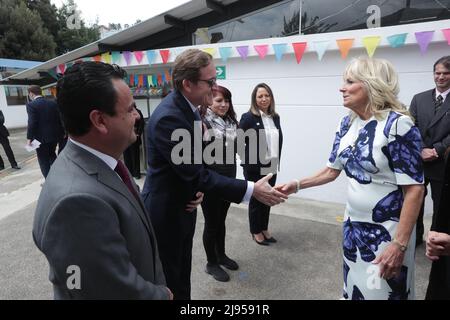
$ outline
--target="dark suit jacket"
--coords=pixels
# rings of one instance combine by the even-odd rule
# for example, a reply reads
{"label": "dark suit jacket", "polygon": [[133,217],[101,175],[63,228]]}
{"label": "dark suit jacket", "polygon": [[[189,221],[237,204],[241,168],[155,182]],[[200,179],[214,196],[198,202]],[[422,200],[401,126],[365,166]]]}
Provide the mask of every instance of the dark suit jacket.
{"label": "dark suit jacket", "polygon": [[64,130],[58,108],[56,102],[42,97],[40,97],[27,104],[28,121],[27,138],[31,140],[35,139],[42,143],[47,143],[58,142],[64,135]]}
{"label": "dark suit jacket", "polygon": [[424,162],[424,169],[425,177],[435,180],[442,181],[445,166],[444,161],[444,155],[445,151],[450,145],[450,99],[448,95],[442,105],[439,112],[435,114],[434,97],[435,88],[418,94],[413,97],[410,108],[410,111],[415,120],[415,124],[420,130],[423,142],[423,148],[435,148],[439,156],[437,160],[430,162]]}
{"label": "dark suit jacket", "polygon": [[[184,130],[193,141],[194,133],[194,114],[188,103],[179,91],[174,90],[163,100],[153,113],[147,126],[148,152],[148,171],[142,194],[147,208],[151,210],[151,216],[157,232],[162,237],[169,237],[174,236],[166,230],[181,229],[180,219],[186,216],[185,208],[188,202],[192,200],[197,192],[214,192],[221,195],[225,200],[237,203],[241,202],[247,189],[247,185],[245,181],[224,177],[208,169],[201,163],[175,164],[172,157],[172,149],[181,142],[171,140],[172,133],[177,129]],[[194,149],[187,150],[189,159],[194,160]],[[201,125],[200,127],[199,142],[202,146]]]}
{"label": "dark suit jacket", "polygon": [[[436,300],[437,299],[441,300],[443,299],[450,300],[450,256],[440,256],[439,260],[433,262],[431,270],[427,292],[426,299]],[[439,232],[450,234],[450,155],[446,159],[444,183],[438,212],[436,214],[436,221],[433,230]]]}
{"label": "dark suit jacket", "polygon": [[[165,286],[165,279],[159,257],[153,229],[142,201],[137,201],[117,174],[99,158],[69,141],[67,145],[54,163],[40,195],[36,209],[33,230],[33,237],[37,246],[46,256],[50,266],[50,280],[53,284],[55,299],[169,299],[169,294]],[[78,266],[81,271],[81,290],[69,290],[66,283],[70,274],[66,272],[69,266]]]}
{"label": "dark suit jacket", "polygon": [[[264,130],[264,125],[261,116],[257,116],[250,112],[248,112],[243,114],[239,123],[239,128],[245,131],[249,129],[253,129],[257,131],[256,142],[256,148],[254,149],[250,148],[249,143],[249,138],[246,138],[245,155],[245,161],[242,162],[241,165],[245,171],[253,173],[260,173],[260,169],[264,167],[266,168],[270,167],[270,163],[263,163],[260,158],[260,153],[265,157],[267,145],[265,134],[259,134],[259,130]],[[275,125],[279,132],[279,156],[278,160],[282,159],[281,158],[281,154],[283,142],[283,137],[282,130],[280,124],[280,117],[276,115],[273,119]],[[250,151],[256,150],[257,154],[257,162],[255,163],[250,161],[251,157]],[[279,161],[274,168],[279,168]],[[259,151],[263,148],[262,152]],[[241,161],[243,158],[241,155]]]}
{"label": "dark suit jacket", "polygon": [[5,119],[2,111],[0,109],[0,137],[8,137],[9,135],[9,133],[7,129],[4,125]]}

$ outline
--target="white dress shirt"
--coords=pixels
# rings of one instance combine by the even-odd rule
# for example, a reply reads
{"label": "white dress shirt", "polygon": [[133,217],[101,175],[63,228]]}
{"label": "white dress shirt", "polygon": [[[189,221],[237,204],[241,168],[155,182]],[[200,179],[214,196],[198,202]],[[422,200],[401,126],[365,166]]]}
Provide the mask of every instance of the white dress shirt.
{"label": "white dress shirt", "polygon": [[262,121],[264,126],[266,139],[267,143],[267,151],[266,160],[277,159],[279,154],[279,132],[273,120],[273,117],[261,111],[260,110]]}
{"label": "white dress shirt", "polygon": [[447,96],[450,92],[450,89],[446,90],[447,91],[440,93],[442,92],[439,92],[436,88],[435,91],[435,95],[436,99],[439,95],[441,95],[443,99],[442,101],[445,102]]}
{"label": "white dress shirt", "polygon": [[79,142],[75,141],[70,138],[69,139],[70,141],[81,148],[82,148],[87,151],[99,158],[104,162],[114,171],[117,165],[118,161],[112,157],[99,151],[94,149]]}

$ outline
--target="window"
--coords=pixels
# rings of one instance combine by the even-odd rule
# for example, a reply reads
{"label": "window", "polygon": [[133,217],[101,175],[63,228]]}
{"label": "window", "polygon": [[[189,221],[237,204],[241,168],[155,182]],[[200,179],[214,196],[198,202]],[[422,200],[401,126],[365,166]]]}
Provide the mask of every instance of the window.
{"label": "window", "polygon": [[301,29],[301,34],[308,34],[334,32],[348,30],[364,29],[368,28],[367,22],[372,14],[367,12],[369,6],[375,5],[379,7],[381,16],[380,26],[382,27],[403,24],[415,23],[439,20],[450,19],[450,0],[398,0],[394,1],[390,0],[341,0],[337,1],[327,0],[302,0]]}
{"label": "window", "polygon": [[238,41],[254,39],[260,39],[274,37],[281,37],[299,34],[299,22],[300,0],[289,0],[271,6],[221,24],[207,28],[199,28],[194,35],[194,44],[201,44]]}
{"label": "window", "polygon": [[28,92],[28,86],[16,86],[8,85],[3,87],[5,91],[7,103],[8,106],[24,105],[28,102],[27,98]]}

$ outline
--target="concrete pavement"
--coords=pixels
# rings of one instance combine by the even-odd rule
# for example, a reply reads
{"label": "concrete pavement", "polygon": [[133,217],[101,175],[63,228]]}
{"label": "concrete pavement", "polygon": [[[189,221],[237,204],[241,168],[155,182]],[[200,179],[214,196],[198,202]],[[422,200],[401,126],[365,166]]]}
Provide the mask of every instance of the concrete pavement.
{"label": "concrete pavement", "polygon": [[[273,208],[270,223],[273,234],[279,241],[275,244],[267,247],[258,245],[251,239],[248,228],[248,219],[246,205],[232,205],[227,220],[227,254],[241,265],[239,270],[229,272],[231,279],[228,283],[217,282],[209,275],[204,272],[206,258],[202,244],[203,216],[199,211],[193,251],[192,276],[192,299],[228,299],[232,300],[259,299],[340,299],[342,290],[342,275],[341,222],[344,205],[320,202],[305,199],[291,198],[288,202]],[[23,168],[18,171],[1,171],[0,176],[0,256],[0,299],[52,299],[52,288],[48,278],[48,265],[45,258],[34,245],[31,235],[33,215],[40,189],[43,180],[36,159],[25,152],[19,161]],[[424,254],[423,245],[416,253],[416,299],[424,299],[430,265]],[[14,151],[25,144],[24,133],[19,131],[14,139]],[[138,183],[144,183],[143,177]],[[426,221],[429,225],[429,216]]]}

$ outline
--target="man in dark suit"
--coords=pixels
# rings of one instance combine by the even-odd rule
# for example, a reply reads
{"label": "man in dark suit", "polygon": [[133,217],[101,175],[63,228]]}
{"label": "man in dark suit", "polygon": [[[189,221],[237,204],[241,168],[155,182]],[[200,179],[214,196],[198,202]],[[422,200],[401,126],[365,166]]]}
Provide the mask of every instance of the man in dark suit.
{"label": "man in dark suit", "polygon": [[50,266],[50,280],[53,284],[55,299],[169,299],[173,297],[171,292],[166,286],[153,228],[143,202],[138,193],[137,188],[124,164],[118,159],[129,145],[135,141],[134,124],[139,114],[134,110],[132,94],[123,79],[124,73],[119,67],[97,62],[85,62],[76,64],[67,70],[63,78],[58,81],[58,102],[69,137],[68,143],[53,165],[44,185],[37,204],[33,228],[33,237],[37,246],[46,256]]}
{"label": "man in dark suit", "polygon": [[[433,213],[432,228],[435,222],[434,216],[438,209],[442,190],[444,171],[445,166],[444,157],[445,150],[450,146],[450,100],[449,96],[450,88],[450,56],[446,56],[439,59],[434,65],[434,79],[436,88],[415,95],[412,100],[410,107],[410,111],[415,120],[415,123],[421,132],[423,149],[422,150],[422,158],[424,163],[425,185],[431,184],[431,189],[433,204]],[[416,230],[416,245],[420,245],[423,241],[424,227],[423,223],[424,205],[423,205],[418,218]]]}
{"label": "man in dark suit", "polygon": [[426,296],[426,300],[450,300],[450,154],[450,148],[448,148],[446,154],[446,161],[444,181],[439,209],[436,213],[435,225],[432,230],[428,233],[427,242],[426,254],[429,259],[433,261]]}
{"label": "man in dark suit", "polygon": [[136,120],[135,127],[135,131],[137,138],[135,142],[128,147],[125,151],[123,155],[125,164],[130,172],[134,178],[139,179],[141,178],[140,159],[141,153],[140,153],[142,141],[141,137],[143,133],[145,126],[145,121],[142,112],[135,106],[135,108],[139,115],[139,119]]}
{"label": "man in dark suit", "polygon": [[[154,225],[162,262],[168,286],[174,293],[174,298],[184,300],[190,299],[191,293],[190,276],[191,272],[192,246],[196,220],[196,210],[186,213],[185,206],[187,202],[199,196],[198,192],[209,192],[218,194],[225,200],[238,203],[244,200],[249,200],[252,195],[267,204],[274,205],[282,202],[285,196],[268,185],[270,175],[253,184],[245,181],[227,178],[205,168],[202,153],[202,128],[200,116],[197,107],[203,104],[212,105],[212,89],[216,84],[216,71],[211,55],[196,49],[188,49],[178,56],[173,69],[173,79],[175,90],[166,96],[151,116],[147,128],[148,150],[148,171],[142,194],[147,208],[151,210],[150,215]],[[188,150],[179,151],[179,140],[188,145]]]}
{"label": "man in dark suit", "polygon": [[39,166],[44,177],[47,177],[50,167],[56,159],[56,146],[62,139],[64,135],[64,131],[57,105],[55,101],[41,97],[41,90],[39,86],[33,85],[28,88],[29,99],[32,101],[27,104],[28,122],[27,137],[29,146],[33,140],[38,140],[41,144],[38,149],[36,149]]}
{"label": "man in dark suit", "polygon": [[[9,133],[7,129],[4,124],[5,120],[4,116],[2,111],[0,109],[0,144],[2,145],[5,152],[10,163],[12,168],[17,170],[20,169],[16,161],[8,139]],[[1,170],[5,169],[4,162],[1,156],[0,157],[0,170]]]}

